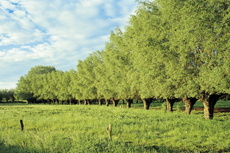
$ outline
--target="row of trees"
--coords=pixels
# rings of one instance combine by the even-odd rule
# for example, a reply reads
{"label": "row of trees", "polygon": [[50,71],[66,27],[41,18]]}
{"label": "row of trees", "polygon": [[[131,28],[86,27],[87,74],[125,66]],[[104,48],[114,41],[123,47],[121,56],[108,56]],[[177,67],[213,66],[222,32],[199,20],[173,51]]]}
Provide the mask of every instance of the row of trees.
{"label": "row of trees", "polygon": [[128,108],[134,99],[142,99],[144,106],[147,110],[151,102],[155,99],[165,99],[167,102],[167,109],[170,113],[175,101],[182,100],[185,104],[186,110],[186,114],[190,114],[192,107],[198,99],[204,104],[204,118],[209,119],[213,118],[214,107],[218,99],[222,96],[230,93],[230,53],[229,49],[230,43],[230,25],[229,2],[225,0],[155,0],[154,2],[146,1],[140,3],[135,15],[130,16],[129,24],[125,28],[124,33],[118,27],[110,36],[110,41],[106,43],[105,49],[101,51],[96,51],[91,54],[84,60],[78,60],[77,71],[73,70],[64,72],[58,71],[53,67],[48,67],[38,66],[30,70],[27,75],[21,77],[18,84],[16,94],[30,97],[55,101],[56,100],[82,100],[86,103],[97,99],[101,105],[101,100],[105,100],[107,105],[110,99],[115,107],[120,99],[126,100]]}
{"label": "row of trees", "polygon": [[10,100],[14,102],[15,98],[14,93],[14,89],[9,89],[11,90],[5,89],[1,89],[0,92],[0,102],[2,102],[4,100],[7,102]]}

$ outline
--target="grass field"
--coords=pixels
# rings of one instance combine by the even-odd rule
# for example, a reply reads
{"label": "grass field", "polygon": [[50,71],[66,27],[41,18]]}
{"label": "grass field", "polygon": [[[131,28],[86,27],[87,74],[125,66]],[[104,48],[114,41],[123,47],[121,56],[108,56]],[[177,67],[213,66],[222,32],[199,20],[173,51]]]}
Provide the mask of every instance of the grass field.
{"label": "grass field", "polygon": [[[129,109],[117,107],[118,108],[94,105],[88,106],[80,105],[33,105],[24,103],[10,104],[2,103],[0,106],[0,152],[6,153],[13,152],[90,152],[116,152],[120,153],[135,152],[230,152],[230,113],[215,113],[213,120],[203,120],[203,112],[193,110],[191,115],[185,115],[180,111],[172,113],[164,113],[164,111],[158,110]],[[108,140],[108,136],[106,129],[109,124],[112,124],[112,141]],[[222,108],[229,104],[229,102],[218,102],[216,106]],[[21,118],[24,123],[24,131],[21,131],[20,122]],[[182,103],[177,104],[183,109]],[[198,102],[195,107],[201,107]],[[141,104],[137,104],[139,107]],[[154,106],[158,108],[159,106]],[[175,110],[177,105],[176,103]]]}

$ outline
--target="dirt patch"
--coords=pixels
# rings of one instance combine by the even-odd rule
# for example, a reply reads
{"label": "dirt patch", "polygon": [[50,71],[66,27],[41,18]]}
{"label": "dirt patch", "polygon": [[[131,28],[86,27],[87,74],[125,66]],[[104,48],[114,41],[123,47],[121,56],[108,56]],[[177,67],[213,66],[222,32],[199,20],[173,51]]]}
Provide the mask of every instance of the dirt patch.
{"label": "dirt patch", "polygon": [[[214,108],[214,112],[230,112],[230,108]],[[191,110],[202,111],[205,109],[203,108],[194,108]]]}

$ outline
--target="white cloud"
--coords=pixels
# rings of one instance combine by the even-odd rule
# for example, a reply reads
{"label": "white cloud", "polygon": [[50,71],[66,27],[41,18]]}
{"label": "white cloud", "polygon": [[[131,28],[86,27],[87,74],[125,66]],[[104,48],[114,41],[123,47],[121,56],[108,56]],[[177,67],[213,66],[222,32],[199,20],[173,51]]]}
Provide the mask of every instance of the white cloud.
{"label": "white cloud", "polygon": [[[116,26],[124,27],[125,22],[127,22],[129,16],[135,9],[137,5],[133,0],[64,0],[66,1],[58,0],[1,0],[0,3],[0,16],[0,28],[0,68],[7,69],[11,69],[11,71],[5,71],[4,76],[0,74],[0,81],[5,80],[4,77],[14,75],[13,81],[26,73],[32,67],[36,65],[50,65],[54,66],[58,69],[64,70],[68,70],[76,67],[77,60],[86,58],[88,54],[94,51],[103,49],[105,42],[109,41],[109,35],[111,30],[115,30]],[[14,10],[10,13],[7,9]],[[10,2],[17,3],[16,6]],[[18,73],[20,68],[21,74]]]}
{"label": "white cloud", "polygon": [[0,51],[0,56],[4,56],[5,54],[5,52]]}
{"label": "white cloud", "polygon": [[44,35],[41,31],[37,30],[36,30],[32,32],[25,31],[21,31],[9,33],[4,37],[2,37],[2,39],[0,43],[0,46],[7,45],[22,45],[35,42],[38,41],[42,41],[42,40],[44,36]]}
{"label": "white cloud", "polygon": [[15,89],[16,87],[16,83],[18,82],[0,82],[0,90],[3,89]]}
{"label": "white cloud", "polygon": [[22,10],[15,10],[13,14],[18,17],[22,18],[26,16],[26,12]]}
{"label": "white cloud", "polygon": [[1,6],[7,9],[14,10],[15,9],[15,5],[14,5],[9,1],[5,0],[1,0],[0,3]]}

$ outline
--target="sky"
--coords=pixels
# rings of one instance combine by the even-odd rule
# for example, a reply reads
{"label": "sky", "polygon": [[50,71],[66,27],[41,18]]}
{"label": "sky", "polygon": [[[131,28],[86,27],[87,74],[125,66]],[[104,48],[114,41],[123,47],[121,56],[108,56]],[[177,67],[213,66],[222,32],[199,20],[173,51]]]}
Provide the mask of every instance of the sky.
{"label": "sky", "polygon": [[58,70],[67,71],[71,69],[76,69],[76,66],[79,60],[83,60],[91,53],[95,51],[104,49],[105,43],[109,41],[109,36],[112,29],[113,32],[117,26],[123,29],[128,22],[131,14],[134,14],[138,4],[135,0],[0,0],[0,71],[0,89],[6,89],[15,88],[17,83],[21,76],[27,74],[30,69],[38,65],[49,66],[53,66]]}

